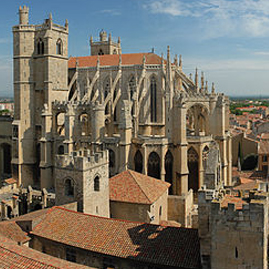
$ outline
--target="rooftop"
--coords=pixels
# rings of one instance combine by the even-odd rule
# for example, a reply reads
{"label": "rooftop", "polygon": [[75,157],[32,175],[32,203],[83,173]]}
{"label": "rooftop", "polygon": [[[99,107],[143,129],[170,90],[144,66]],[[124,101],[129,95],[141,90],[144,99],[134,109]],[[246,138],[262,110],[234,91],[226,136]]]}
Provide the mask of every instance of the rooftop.
{"label": "rooftop", "polygon": [[16,221],[3,221],[1,222],[0,223],[0,235],[10,239],[18,243],[23,244],[29,241],[30,241],[31,238],[27,236],[27,233],[23,232],[19,226],[14,222]]}
{"label": "rooftop", "polygon": [[53,207],[48,211],[45,219],[33,229],[32,234],[52,241],[90,251],[121,258],[127,258],[137,261],[158,264],[164,266],[170,266],[188,268],[199,268],[200,262],[199,238],[197,229],[192,229],[171,227],[167,227],[143,223],[112,219],[84,214],[59,207]]}
{"label": "rooftop", "polygon": [[3,269],[11,269],[9,268],[24,269],[28,268],[31,269],[57,269],[61,268],[68,269],[85,269],[89,267],[65,261],[42,253],[33,249],[23,246],[18,246],[17,243],[7,238],[0,235],[0,267]]}
{"label": "rooftop", "polygon": [[[72,57],[69,59],[68,66],[70,68],[75,68],[77,63],[79,67],[93,67],[97,66],[97,62],[99,58],[100,62],[100,66],[119,66],[120,56],[121,55],[115,54],[111,55],[100,55],[80,57]],[[121,54],[122,60],[122,65],[142,65],[144,56],[145,56],[146,64],[161,64],[161,57],[153,53],[133,53],[131,54]]]}
{"label": "rooftop", "polygon": [[109,182],[110,188],[110,200],[113,201],[133,203],[142,204],[152,204],[161,196],[166,192],[170,185],[169,183],[148,176],[131,170],[127,170],[111,178]]}

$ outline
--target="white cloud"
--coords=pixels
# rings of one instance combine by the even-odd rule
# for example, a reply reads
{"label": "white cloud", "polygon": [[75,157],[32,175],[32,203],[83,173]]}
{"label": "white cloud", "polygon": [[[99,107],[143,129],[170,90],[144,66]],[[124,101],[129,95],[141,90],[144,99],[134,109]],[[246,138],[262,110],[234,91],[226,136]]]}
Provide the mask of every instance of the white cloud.
{"label": "white cloud", "polygon": [[119,10],[115,9],[103,9],[105,10],[101,10],[100,13],[108,14],[113,16],[117,16],[121,15],[121,12]]}
{"label": "white cloud", "polygon": [[204,30],[205,38],[212,38],[226,36],[233,36],[237,37],[239,36],[262,37],[269,35],[269,0],[189,0],[150,0],[144,6],[144,8],[155,14],[166,14],[172,16],[191,17],[195,17],[199,19],[199,27]]}

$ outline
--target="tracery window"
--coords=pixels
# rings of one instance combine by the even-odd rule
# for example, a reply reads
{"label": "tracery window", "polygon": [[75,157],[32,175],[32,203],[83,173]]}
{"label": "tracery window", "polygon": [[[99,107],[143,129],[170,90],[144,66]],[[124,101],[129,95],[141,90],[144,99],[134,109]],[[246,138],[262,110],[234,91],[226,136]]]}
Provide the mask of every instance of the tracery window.
{"label": "tracery window", "polygon": [[150,89],[150,106],[151,118],[151,122],[157,122],[157,86],[155,77],[153,77],[151,78]]}
{"label": "tracery window", "polygon": [[44,41],[43,43],[42,39],[39,38],[37,42],[37,54],[40,55],[44,54]]}

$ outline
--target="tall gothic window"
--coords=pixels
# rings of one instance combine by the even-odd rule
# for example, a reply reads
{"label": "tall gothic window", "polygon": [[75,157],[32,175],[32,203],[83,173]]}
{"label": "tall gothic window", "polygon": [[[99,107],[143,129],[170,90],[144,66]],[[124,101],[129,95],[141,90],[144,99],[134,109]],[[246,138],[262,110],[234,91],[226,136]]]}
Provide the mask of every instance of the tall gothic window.
{"label": "tall gothic window", "polygon": [[168,150],[165,156],[165,173],[166,171],[165,177],[165,181],[169,182],[171,185],[169,189],[169,194],[172,194],[172,187],[173,179],[172,181],[173,175],[173,156],[170,150]]}
{"label": "tall gothic window", "polygon": [[44,54],[44,41],[43,43],[42,39],[39,38],[37,42],[37,54],[39,55]]}
{"label": "tall gothic window", "polygon": [[154,177],[155,178],[160,179],[160,159],[159,155],[155,152],[151,152],[148,159],[148,176]]}
{"label": "tall gothic window", "polygon": [[136,172],[142,173],[143,167],[143,157],[140,151],[138,149],[134,157],[135,169]]}
{"label": "tall gothic window", "polygon": [[56,44],[56,54],[58,55],[62,55],[63,53],[63,49],[62,40],[60,39],[59,38]]}
{"label": "tall gothic window", "polygon": [[150,89],[150,104],[151,118],[151,122],[157,122],[157,90],[157,86],[155,77],[153,77],[151,78]]}

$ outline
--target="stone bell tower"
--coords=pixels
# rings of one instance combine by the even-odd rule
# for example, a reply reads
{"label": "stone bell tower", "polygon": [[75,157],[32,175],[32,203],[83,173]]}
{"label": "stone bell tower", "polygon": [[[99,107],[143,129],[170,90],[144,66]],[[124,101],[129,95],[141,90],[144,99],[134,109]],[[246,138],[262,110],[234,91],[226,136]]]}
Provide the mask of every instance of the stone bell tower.
{"label": "stone bell tower", "polygon": [[35,25],[29,24],[29,8],[25,6],[19,9],[19,24],[13,27],[14,85],[14,100],[15,106],[13,128],[13,142],[12,163],[13,177],[17,179],[19,184],[28,185],[33,185],[38,188],[52,186],[46,184],[48,178],[52,178],[52,165],[50,160],[51,152],[51,147],[44,147],[45,143],[50,142],[50,126],[46,126],[46,133],[42,128],[42,111],[46,103],[46,116],[51,118],[51,105],[54,100],[62,100],[66,98],[68,91],[67,77],[68,67],[68,21],[63,27],[52,22],[52,14],[42,25]]}
{"label": "stone bell tower", "polygon": [[118,41],[117,43],[112,40],[112,37],[110,33],[108,38],[107,40],[107,35],[106,31],[102,30],[99,35],[101,40],[94,42],[92,37],[91,35],[90,41],[91,51],[91,55],[95,55],[116,54],[121,54],[121,44],[120,39],[118,36]]}

